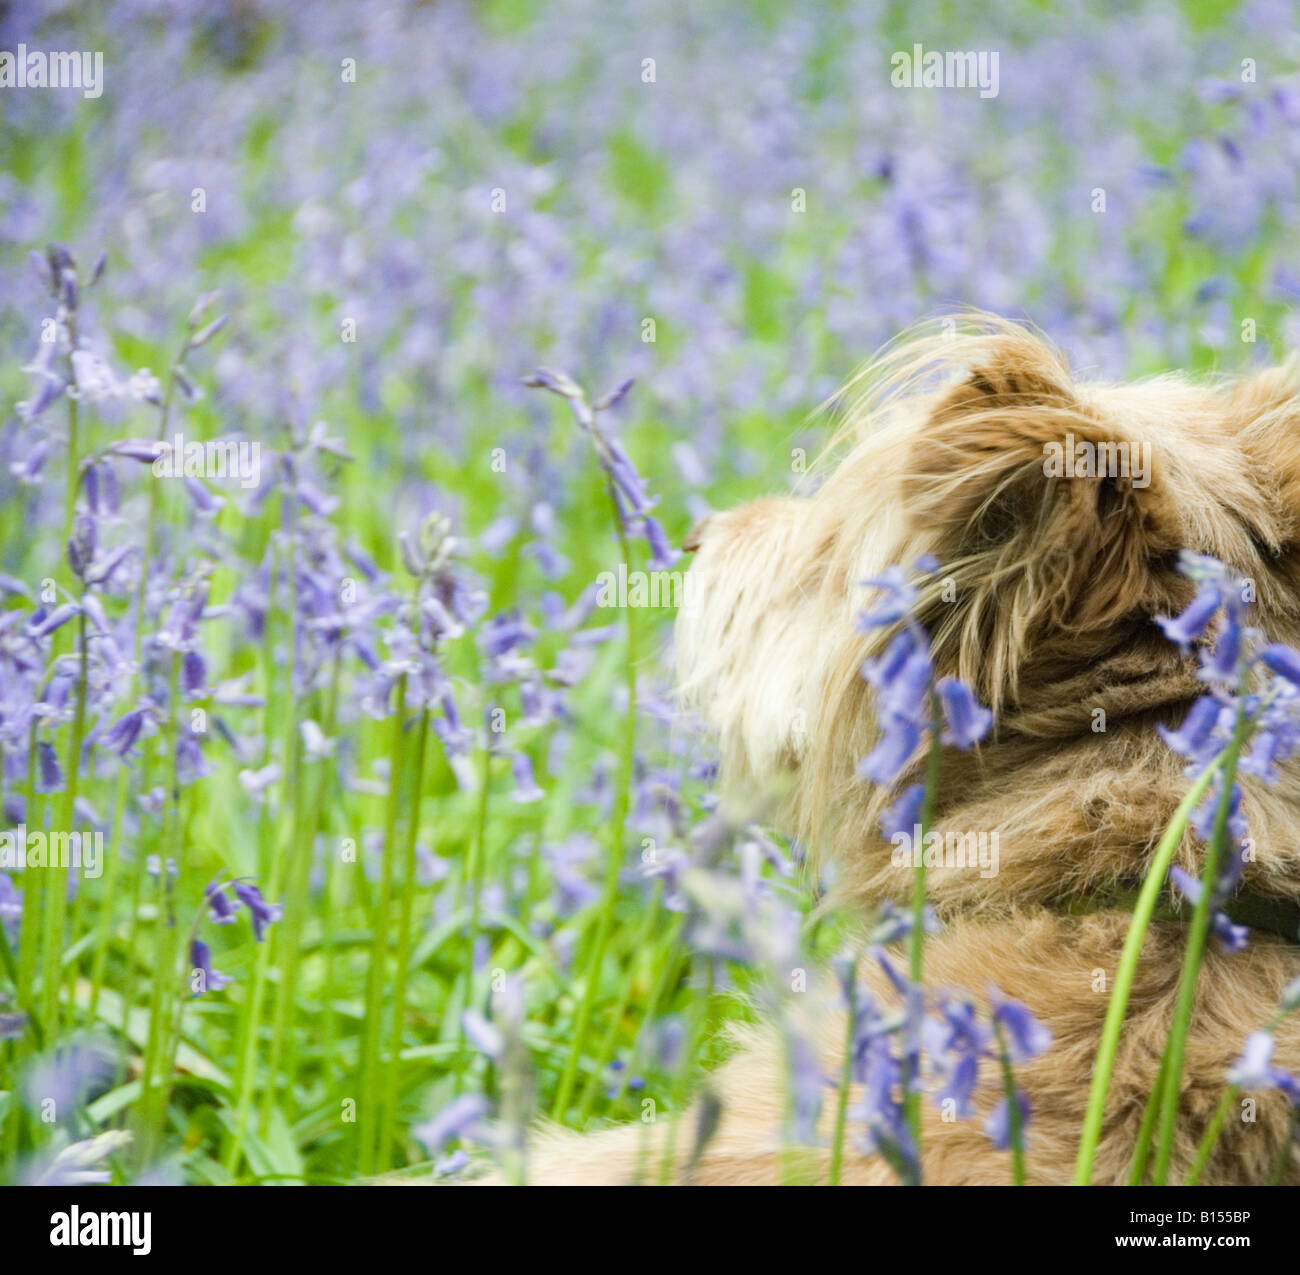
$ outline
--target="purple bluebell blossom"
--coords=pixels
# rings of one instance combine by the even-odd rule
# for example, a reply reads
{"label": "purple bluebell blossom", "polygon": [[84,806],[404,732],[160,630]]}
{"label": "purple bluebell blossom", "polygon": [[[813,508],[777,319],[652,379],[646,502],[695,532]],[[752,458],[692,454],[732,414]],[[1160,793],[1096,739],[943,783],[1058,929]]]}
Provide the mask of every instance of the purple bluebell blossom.
{"label": "purple bluebell blossom", "polygon": [[283,907],[279,904],[270,904],[265,900],[256,886],[246,882],[237,882],[234,886],[235,894],[248,909],[253,926],[255,939],[260,942],[264,940],[266,928],[283,917]]}
{"label": "purple bluebell blossom", "polygon": [[237,909],[232,904],[226,892],[229,887],[229,883],[218,884],[217,878],[205,888],[205,900],[209,906],[208,920],[217,925],[227,925],[235,922],[238,915]]}
{"label": "purple bluebell blossom", "polygon": [[[985,1123],[985,1131],[997,1150],[1009,1150],[1012,1144],[1011,1109],[1005,1096],[998,1101]],[[1014,1096],[1019,1112],[1019,1126],[1022,1138],[1031,1121],[1031,1106],[1028,1097],[1021,1090],[1016,1090]]]}
{"label": "purple bluebell blossom", "polygon": [[0,872],[0,925],[16,925],[21,918],[22,912],[22,898],[8,873]]}
{"label": "purple bluebell blossom", "polygon": [[483,1118],[488,1112],[488,1103],[481,1095],[462,1094],[441,1110],[434,1118],[410,1128],[412,1134],[431,1154],[442,1150],[449,1141],[458,1138],[473,1138],[481,1132]]}
{"label": "purple bluebell blossom", "polygon": [[196,996],[221,990],[232,982],[230,977],[215,969],[212,964],[210,948],[202,939],[194,938],[190,944],[190,965],[197,976],[198,985],[192,994]]}
{"label": "purple bluebell blossom", "polygon": [[[1239,952],[1247,946],[1249,937],[1249,928],[1234,923],[1212,905],[1211,922],[1215,934],[1228,952]],[[1198,904],[1203,894],[1202,882],[1181,868],[1173,865],[1170,870],[1170,880],[1194,907]]]}
{"label": "purple bluebell blossom", "polygon": [[1257,1030],[1248,1037],[1241,1055],[1227,1073],[1228,1082],[1248,1091],[1276,1089],[1284,1093],[1293,1104],[1300,1106],[1300,1081],[1291,1073],[1272,1064],[1272,1059],[1276,1043],[1271,1031]]}
{"label": "purple bluebell blossom", "polygon": [[81,607],[74,603],[63,603],[49,611],[41,610],[34,613],[28,627],[28,632],[31,637],[38,639],[46,637],[70,621],[81,613]]}
{"label": "purple bluebell blossom", "polygon": [[1186,650],[1204,634],[1221,604],[1221,595],[1216,587],[1208,587],[1201,590],[1185,611],[1173,618],[1158,616],[1156,622],[1168,638]]}
{"label": "purple bluebell blossom", "polygon": [[864,631],[892,625],[909,616],[919,596],[915,586],[909,583],[903,568],[896,564],[890,564],[880,575],[861,581],[862,586],[876,590],[878,594],[869,607],[858,616],[858,626]]}
{"label": "purple bluebell blossom", "polygon": [[802,1033],[795,1031],[788,1034],[786,1043],[789,1068],[791,1103],[789,1137],[795,1144],[816,1145],[818,1141],[817,1123],[822,1109],[822,1090],[826,1082],[815,1050]]}
{"label": "purple bluebell blossom", "polygon": [[467,1040],[477,1049],[491,1059],[500,1059],[505,1050],[505,1042],[501,1032],[480,1013],[473,1009],[466,1009],[461,1016],[461,1023]]}
{"label": "purple bluebell blossom", "polygon": [[922,731],[916,724],[902,717],[895,717],[885,722],[881,736],[870,754],[860,760],[857,767],[859,777],[885,787],[893,784],[911,759],[921,741]]}
{"label": "purple bluebell blossom", "polygon": [[35,788],[38,793],[51,793],[63,791],[64,785],[63,773],[53,744],[47,741],[37,741],[37,770]]}
{"label": "purple bluebell blossom", "polygon": [[943,733],[943,742],[967,751],[985,737],[992,724],[993,718],[991,711],[979,705],[966,683],[954,677],[945,677],[938,682],[935,688],[940,700],[946,727]]}
{"label": "purple bluebell blossom", "polygon": [[1019,1002],[1004,996],[997,987],[989,985],[988,997],[993,1019],[1002,1028],[1006,1042],[1008,1055],[1013,1062],[1026,1062],[1044,1053],[1050,1048],[1052,1037],[1050,1030],[1036,1018],[1026,1006]]}
{"label": "purple bluebell blossom", "polygon": [[1173,751],[1190,758],[1199,758],[1215,727],[1219,720],[1221,705],[1217,699],[1211,696],[1203,696],[1195,701],[1182,724],[1176,731],[1161,724],[1156,725],[1158,734]]}
{"label": "purple bluebell blossom", "polygon": [[918,783],[906,788],[887,809],[881,819],[881,833],[885,840],[892,841],[901,834],[911,837],[915,828],[920,821],[925,795],[925,785]]}
{"label": "purple bluebell blossom", "polygon": [[[970,688],[954,676],[935,681],[927,634],[911,615],[920,593],[900,566],[892,565],[863,584],[878,590],[870,608],[858,616],[858,628],[864,632],[901,623],[902,627],[878,658],[864,662],[860,674],[875,689],[874,708],[880,733],[872,752],[857,763],[858,776],[888,789],[896,782],[934,727],[932,700],[943,718],[942,743],[967,750],[984,737],[992,725],[992,713],[979,704]],[[907,827],[902,818],[911,814],[915,823],[922,799],[910,790],[883,815],[881,832],[888,840]],[[922,573],[933,574],[939,566],[933,557],[924,557],[913,566]]]}

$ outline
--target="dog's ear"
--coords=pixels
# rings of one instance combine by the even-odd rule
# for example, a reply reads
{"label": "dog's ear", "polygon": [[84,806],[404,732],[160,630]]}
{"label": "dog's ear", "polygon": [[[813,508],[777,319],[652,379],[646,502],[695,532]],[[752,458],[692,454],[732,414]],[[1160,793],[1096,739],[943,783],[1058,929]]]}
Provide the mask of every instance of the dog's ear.
{"label": "dog's ear", "polygon": [[1266,368],[1241,377],[1231,385],[1228,395],[1225,426],[1257,468],[1259,473],[1268,475],[1269,483],[1278,499],[1278,517],[1273,521],[1287,525],[1263,527],[1262,532],[1294,535],[1296,522],[1300,520],[1300,359],[1283,365]]}
{"label": "dog's ear", "polygon": [[953,598],[935,605],[930,619],[938,656],[944,653],[995,704],[1011,694],[1028,653],[1055,639],[1086,639],[1112,626],[1149,597],[1150,562],[1177,546],[1166,530],[1152,448],[1138,439],[1121,438],[1076,394],[1067,368],[1043,343],[1017,334],[984,341],[966,379],[938,396],[914,437],[905,483],[904,504],[918,541],[927,541],[953,578]]}

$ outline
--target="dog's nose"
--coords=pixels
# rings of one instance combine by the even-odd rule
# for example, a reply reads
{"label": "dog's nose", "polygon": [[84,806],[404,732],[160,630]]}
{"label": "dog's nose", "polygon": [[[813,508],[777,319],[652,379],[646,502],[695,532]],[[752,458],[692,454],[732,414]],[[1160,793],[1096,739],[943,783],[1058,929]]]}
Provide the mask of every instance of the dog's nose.
{"label": "dog's nose", "polygon": [[683,540],[682,549],[686,552],[696,552],[700,547],[704,533],[711,518],[711,514],[696,521]]}

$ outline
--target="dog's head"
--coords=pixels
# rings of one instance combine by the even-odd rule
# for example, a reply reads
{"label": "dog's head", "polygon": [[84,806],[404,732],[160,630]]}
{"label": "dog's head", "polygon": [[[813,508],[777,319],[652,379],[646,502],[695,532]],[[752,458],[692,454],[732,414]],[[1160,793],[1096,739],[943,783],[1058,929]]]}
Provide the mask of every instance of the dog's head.
{"label": "dog's head", "polygon": [[[1151,733],[1153,720],[1175,720],[1198,690],[1193,665],[1165,640],[1152,617],[1181,610],[1193,588],[1176,570],[1179,548],[1213,555],[1235,566],[1255,586],[1255,620],[1270,636],[1294,642],[1300,629],[1300,380],[1293,369],[1273,369],[1230,382],[1200,384],[1172,375],[1127,385],[1076,380],[1061,356],[1028,330],[989,319],[967,334],[922,336],[902,343],[850,387],[853,404],[833,449],[834,467],[810,496],[766,499],[709,518],[691,533],[694,579],[677,626],[679,676],[685,697],[721,734],[724,780],[784,787],[784,822],[817,853],[855,850],[873,840],[884,794],[867,792],[853,765],[871,747],[874,725],[860,668],[891,635],[862,633],[854,620],[871,598],[862,583],[888,565],[934,554],[943,566],[922,593],[918,618],[932,636],[937,675],[961,675],[998,716],[980,772],[1000,747],[1011,761],[1062,755],[1074,741],[1132,758],[1125,725]],[[946,801],[958,798],[951,788],[971,761],[954,757]]]}

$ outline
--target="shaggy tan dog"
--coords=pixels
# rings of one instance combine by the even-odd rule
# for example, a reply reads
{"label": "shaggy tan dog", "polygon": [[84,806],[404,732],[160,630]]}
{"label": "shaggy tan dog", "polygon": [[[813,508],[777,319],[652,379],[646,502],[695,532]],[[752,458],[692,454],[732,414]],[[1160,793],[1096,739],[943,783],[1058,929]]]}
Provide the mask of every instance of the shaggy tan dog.
{"label": "shaggy tan dog", "polygon": [[[1231,562],[1256,585],[1255,621],[1272,640],[1300,643],[1300,377],[1286,368],[1210,385],[1170,375],[1131,385],[1077,381],[1059,355],[1028,331],[983,319],[973,332],[909,339],[855,383],[834,471],[810,497],[769,499],[712,517],[691,536],[699,604],[680,615],[677,634],[682,690],[720,732],[726,784],[783,791],[779,825],[806,842],[814,868],[837,865],[836,904],[872,912],[881,901],[908,899],[911,868],[895,866],[877,827],[889,795],[855,777],[853,764],[872,748],[875,727],[860,666],[890,637],[854,626],[867,597],[860,583],[888,564],[936,554],[944,569],[924,593],[918,617],[933,637],[936,673],[965,677],[997,715],[993,734],[973,753],[944,752],[937,830],[998,833],[1001,860],[995,877],[967,867],[931,868],[928,892],[945,928],[926,944],[925,984],[963,990],[982,1006],[989,982],[1028,1005],[1054,1034],[1050,1051],[1017,1071],[1034,1109],[1026,1163],[1029,1183],[1070,1182],[1097,1044],[1130,914],[1123,908],[1188,783],[1154,725],[1179,723],[1201,688],[1194,665],[1152,623],[1186,606],[1193,588],[1175,569],[1182,546]],[[1274,1014],[1283,984],[1300,973],[1300,945],[1258,930],[1242,954],[1207,953],[1188,1050],[1171,1182],[1182,1180],[1246,1037]],[[1186,924],[1168,919],[1152,925],[1130,1001],[1093,1176],[1098,1183],[1123,1182],[1175,1004]],[[757,1030],[710,1080],[723,1105],[720,1126],[688,1178],[697,1183],[773,1183],[781,1180],[779,1133],[788,1084],[778,1035]],[[1243,778],[1254,853],[1242,887],[1258,899],[1300,900],[1300,782],[1293,768],[1271,789]],[[648,1144],[652,1164],[667,1145],[667,1123],[583,1135],[542,1134],[529,1159],[530,1182],[631,1183]],[[1011,1157],[992,1148],[979,1120],[945,1123],[927,1098],[923,1141],[923,1179],[936,1184],[1007,1184]],[[1253,1122],[1233,1109],[1203,1182],[1265,1182],[1291,1127],[1289,1103],[1261,1093]],[[1149,483],[1124,476],[1048,476],[1045,445],[1068,439],[1102,448],[1098,455],[1148,455]],[[845,1021],[829,995],[819,1017],[823,1073],[840,1075]],[[862,1185],[896,1180],[882,1159],[848,1150],[842,1179]],[[1293,1018],[1278,1030],[1277,1064],[1300,1068],[1300,1023]],[[689,1115],[676,1139],[677,1175],[683,1176],[693,1138]],[[861,974],[879,1000],[895,999],[874,961]],[[828,1154],[805,1151],[801,1171],[824,1181]],[[1189,836],[1178,861],[1196,871],[1202,848]],[[985,1113],[1000,1095],[990,1086],[979,1099]],[[899,785],[922,777],[919,757]],[[1287,1180],[1300,1182],[1300,1162],[1292,1158]]]}

